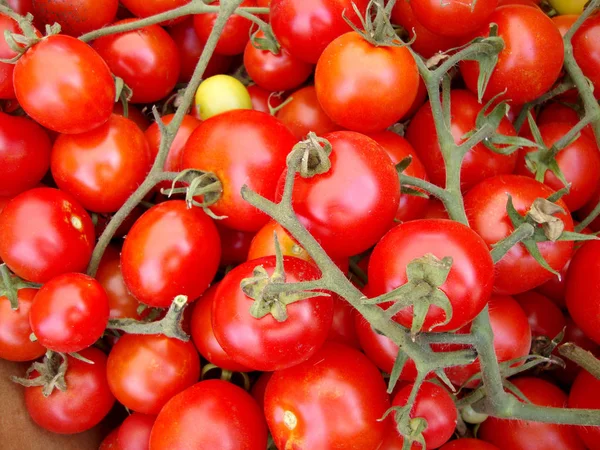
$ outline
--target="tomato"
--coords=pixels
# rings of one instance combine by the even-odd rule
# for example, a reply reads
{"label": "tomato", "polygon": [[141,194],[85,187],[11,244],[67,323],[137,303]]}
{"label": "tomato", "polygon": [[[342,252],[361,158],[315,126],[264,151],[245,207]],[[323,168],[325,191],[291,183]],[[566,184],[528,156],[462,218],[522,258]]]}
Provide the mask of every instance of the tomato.
{"label": "tomato", "polygon": [[57,275],[69,272],[81,272],[85,270],[91,256],[94,244],[94,226],[87,212],[68,194],[58,190],[49,188],[35,188],[18,195],[6,205],[0,216],[0,257],[16,275],[29,281],[40,283],[48,281]]}
{"label": "tomato", "polygon": [[275,372],[267,385],[265,396],[265,413],[268,425],[277,448],[332,449],[340,450],[353,449],[376,449],[383,440],[387,423],[379,421],[389,406],[389,401],[384,380],[376,367],[361,352],[338,343],[328,343],[308,361],[290,368]]}
{"label": "tomato", "polygon": [[[133,121],[142,131],[146,131],[146,130],[150,125],[150,121],[146,117],[139,109],[132,105],[128,103],[128,113],[127,118]],[[113,109],[113,113],[119,115],[124,116],[123,106],[122,102],[116,102]]]}
{"label": "tomato", "polygon": [[531,329],[532,337],[544,336],[553,339],[562,332],[566,325],[565,317],[559,307],[548,298],[536,292],[531,291],[526,293],[520,294],[515,297],[521,307],[526,312]]}
{"label": "tomato", "polygon": [[126,286],[138,300],[148,305],[158,307],[169,307],[176,295],[187,295],[190,303],[204,292],[212,280],[218,268],[220,256],[220,239],[214,223],[201,208],[192,207],[188,209],[184,200],[173,200],[156,205],[150,209],[134,224],[126,238],[121,255],[121,268]]}
{"label": "tomato", "polygon": [[54,131],[71,134],[88,131],[105,123],[111,115],[115,96],[115,86],[109,67],[95,51],[86,44],[72,37],[64,35],[53,35],[45,38],[31,48],[19,59],[14,68],[13,79],[16,98],[27,114],[41,125]]}
{"label": "tomato", "polygon": [[[522,215],[527,213],[536,199],[549,197],[554,191],[542,184],[528,177],[513,175],[503,175],[487,179],[474,187],[464,198],[465,210],[471,226],[483,239],[490,248],[495,244],[511,234],[514,228],[506,212],[506,207],[509,194],[517,212]],[[518,294],[535,288],[556,276],[541,266],[528,252],[521,243],[512,247],[501,260],[495,264],[495,273],[494,292],[501,294]],[[547,242],[536,243],[540,253],[554,270],[560,271],[570,258],[573,250],[573,242],[567,241]],[[565,231],[573,231],[573,222],[564,201],[559,200],[556,204],[565,209],[565,214],[554,215],[564,222]]]}
{"label": "tomato", "polygon": [[8,0],[6,2],[11,9],[21,15],[25,16],[27,13],[32,11],[32,0]]}
{"label": "tomato", "polygon": [[219,367],[224,370],[243,372],[247,372],[251,370],[247,367],[238,363],[227,354],[216,339],[213,331],[212,318],[212,309],[219,283],[213,285],[199,298],[195,304],[191,320],[191,335],[196,346],[201,355],[211,363]]}
{"label": "tomato", "polygon": [[143,414],[135,412],[124,420],[119,429],[118,436],[118,440],[120,447],[124,450],[148,450],[151,431],[156,418],[156,416]]}
{"label": "tomato", "polygon": [[268,217],[242,199],[240,191],[243,185],[248,185],[249,188],[271,200],[275,200],[275,193],[278,180],[286,165],[286,157],[296,142],[294,137],[279,120],[265,113],[249,110],[234,110],[216,116],[202,123],[191,135],[184,149],[182,157],[182,169],[194,168],[215,173],[222,183],[223,189],[220,199],[209,208],[219,216],[228,216],[219,223],[231,228],[242,231],[257,231],[268,221]]}
{"label": "tomato", "polygon": [[[546,449],[583,450],[585,447],[576,434],[575,427],[548,423],[519,420],[503,419],[490,417],[479,427],[478,438],[491,443],[502,449],[521,450]],[[567,404],[567,396],[556,386],[540,378],[523,377],[510,380],[534,405],[564,408]]]}
{"label": "tomato", "polygon": [[[190,81],[194,72],[204,47],[195,31],[192,16],[179,23],[170,27],[168,31],[176,45],[178,49],[181,64],[181,68],[179,78],[179,82],[185,83]],[[203,74],[203,78],[207,78],[218,74],[227,72],[232,62],[232,58],[217,53],[213,53]]]}
{"label": "tomato", "polygon": [[368,0],[356,0],[352,2],[348,0],[272,0],[270,7],[270,23],[277,38],[281,45],[294,56],[307,62],[315,64],[324,50],[334,39],[351,30],[350,26],[344,19],[343,14],[357,26],[361,26],[360,21],[353,8],[353,3],[363,16],[367,8]]}
{"label": "tomato", "polygon": [[111,390],[119,402],[129,409],[145,414],[158,414],[162,407],[175,395],[197,382],[200,374],[200,360],[197,352],[192,342],[184,342],[175,338],[170,338],[163,335],[143,335],[125,334],[117,342],[109,354],[107,366],[107,372],[108,382]]}
{"label": "tomato", "polygon": [[359,349],[360,347],[359,340],[354,322],[356,314],[356,310],[344,299],[338,296],[333,296],[333,321],[326,341],[335,342]]}
{"label": "tomato", "polygon": [[[492,296],[489,303],[490,322],[494,336],[493,344],[497,359],[500,363],[523,357],[529,354],[531,344],[532,334],[528,315],[515,299],[509,296]],[[479,359],[471,364],[447,368],[445,371],[451,381],[457,386],[465,385],[471,389],[477,386],[477,381],[472,381],[466,384],[469,379],[480,371]],[[457,332],[462,334],[470,332],[471,325],[469,324]],[[460,346],[446,346],[444,350],[458,350]]]}
{"label": "tomato", "polygon": [[470,0],[466,1],[458,0],[451,0],[443,3],[437,0],[411,0],[410,5],[417,20],[433,33],[441,36],[462,37],[470,34],[476,31],[486,24],[489,18],[498,4],[498,0]]}
{"label": "tomato", "polygon": [[[51,395],[46,398],[42,393],[42,387],[38,386],[25,388],[25,405],[33,421],[41,427],[54,433],[67,434],[79,433],[92,428],[100,422],[112,408],[115,400],[109,389],[106,376],[107,357],[99,350],[95,348],[88,348],[78,352],[81,356],[94,362],[91,364],[81,361],[71,356],[67,356],[68,369],[64,378],[69,389],[63,392],[55,388]],[[29,376],[34,377],[39,374],[35,371]]]}
{"label": "tomato", "polygon": [[281,249],[282,255],[287,256],[292,256],[309,262],[313,262],[308,252],[297,243],[280,224],[272,220],[259,230],[252,240],[247,259],[252,260],[266,256],[275,255],[275,245],[274,234],[277,234],[277,238]]}
{"label": "tomato", "polygon": [[[410,165],[404,170],[403,174],[417,178],[428,180],[426,171],[415,150],[412,146],[406,139],[391,131],[385,131],[378,133],[368,135],[382,146],[395,165],[404,159],[408,157],[412,158]],[[395,219],[400,222],[418,219],[423,216],[428,202],[427,198],[402,193]]]}
{"label": "tomato", "polygon": [[[180,68],[180,60],[177,46],[171,37],[164,29],[157,25],[151,25],[136,30],[100,37],[93,42],[92,46],[106,62],[115,76],[119,77],[134,91],[130,102],[137,103],[150,103],[158,101],[169,94],[175,86],[179,78]],[[126,19],[113,23],[118,25],[131,22],[136,19]]]}
{"label": "tomato", "polygon": [[[460,328],[475,318],[488,302],[492,291],[494,268],[488,249],[482,239],[466,226],[450,220],[428,219],[406,222],[395,227],[379,241],[372,253],[369,265],[369,281],[370,293],[372,297],[389,292],[407,282],[406,267],[415,259],[431,254],[438,258],[453,257],[453,262],[446,281],[439,287],[447,296],[452,306],[453,314],[451,319],[446,325],[440,325],[444,320],[445,314],[438,306],[431,306],[428,312],[422,330],[448,331]],[[394,318],[398,323],[410,328],[413,317],[413,307],[408,307],[400,311]]]}
{"label": "tomato", "polygon": [[499,448],[482,440],[469,438],[462,438],[450,442],[441,447],[440,450],[500,450]]}
{"label": "tomato", "polygon": [[132,13],[136,16],[142,18],[151,16],[183,6],[188,3],[190,3],[190,0],[154,0],[150,1],[142,0],[122,0],[121,3]]}
{"label": "tomato", "polygon": [[34,15],[36,24],[39,24],[39,28],[43,29],[46,24],[51,25],[57,22],[61,27],[61,33],[77,37],[94,30],[101,28],[110,23],[115,19],[118,7],[118,0],[37,0],[31,3],[33,6],[31,12]]}
{"label": "tomato", "polygon": [[534,7],[538,7],[539,5],[538,6],[539,1],[537,0],[499,0],[498,2],[498,6],[511,5],[517,4],[521,5],[525,5]]}
{"label": "tomato", "polygon": [[[566,319],[566,328],[563,343],[570,342],[585,350],[590,352],[596,356],[600,355],[600,346],[588,338],[580,327],[568,316]],[[579,365],[566,358],[562,358],[566,365],[565,369],[559,368],[552,373],[559,381],[568,386],[572,385],[579,372],[584,370]]]}
{"label": "tomato", "polygon": [[555,23],[559,30],[563,38],[567,32],[577,19],[579,15],[573,14],[567,15],[559,15],[552,17],[553,22]]}
{"label": "tomato", "polygon": [[253,397],[261,408],[261,411],[264,411],[264,401],[266,389],[271,378],[274,372],[263,372],[255,382],[252,387],[250,392]]}
{"label": "tomato", "polygon": [[215,75],[203,81],[199,86],[195,95],[195,107],[198,112],[199,117],[203,120],[228,111],[242,109],[252,109],[252,103],[250,95],[245,87],[240,81],[233,77],[228,75]]}
{"label": "tomato", "polygon": [[[340,126],[355,131],[366,133],[382,131],[401,119],[409,110],[415,98],[419,83],[419,73],[413,57],[407,47],[377,47],[371,44],[356,32],[349,32],[335,39],[323,52],[317,64],[315,74],[315,85],[318,101],[327,115]],[[377,71],[373,71],[373,67],[377,67]]]}
{"label": "tomato", "polygon": [[51,145],[50,139],[44,129],[31,120],[23,117],[12,116],[0,112],[0,164],[3,168],[0,180],[0,195],[12,197],[37,185],[49,169]]}
{"label": "tomato", "polygon": [[[439,186],[444,187],[446,183],[446,172],[443,158],[437,136],[430,103],[426,102],[419,110],[410,123],[406,131],[406,138],[412,145],[423,164],[431,181]],[[502,155],[489,150],[482,142],[468,150],[461,167],[461,189],[465,192],[484,179],[503,174],[509,174],[513,172],[517,159],[517,152],[510,155]],[[465,141],[465,134],[475,129],[477,116],[483,108],[475,95],[465,90],[452,90],[451,95],[451,130],[455,143],[459,144]],[[515,129],[507,118],[503,118],[497,130],[498,135],[516,136]]]}
{"label": "tomato", "polygon": [[29,338],[32,332],[29,320],[29,312],[35,296],[38,291],[35,289],[26,288],[18,290],[18,300],[19,306],[16,311],[12,310],[8,298],[4,296],[0,297],[0,358],[11,361],[28,361],[36,359],[45,354],[46,350],[37,340],[32,342]]}
{"label": "tomato", "polygon": [[255,84],[251,84],[246,87],[247,90],[250,95],[252,104],[252,109],[270,114],[269,105],[274,108],[280,105],[283,101],[280,95],[276,94],[271,96],[273,93],[262,88]]}
{"label": "tomato", "polygon": [[105,124],[90,131],[75,135],[60,134],[53,147],[51,157],[51,169],[53,178],[60,189],[71,194],[86,209],[98,212],[114,212],[119,209],[144,180],[152,165],[151,154],[144,134],[134,122],[114,113]]}
{"label": "tomato", "polygon": [[191,448],[199,450],[219,449],[224,450],[264,450],[267,446],[267,429],[263,414],[256,402],[249,394],[239,387],[221,380],[207,380],[196,384],[172,398],[159,414],[151,433],[150,446],[151,450],[168,450],[178,448]]}
{"label": "tomato", "polygon": [[[15,98],[13,83],[13,78],[14,64],[0,62],[0,99],[11,99]],[[6,31],[13,33],[20,33],[22,32],[16,21],[4,14],[0,14],[0,31],[3,37]],[[16,56],[16,53],[8,45],[5,39],[0,39],[0,58],[6,59],[10,59]]]}
{"label": "tomato", "polygon": [[587,2],[586,0],[549,0],[549,2],[554,9],[561,15],[566,14],[581,14]]}
{"label": "tomato", "polygon": [[[330,155],[331,169],[326,173],[309,178],[303,178],[298,174],[293,188],[292,201],[295,212],[301,222],[332,257],[345,257],[358,254],[366,250],[376,243],[390,227],[398,209],[400,194],[399,180],[394,165],[384,149],[372,139],[358,133],[347,131],[338,131],[321,136],[332,144],[332,151]],[[283,183],[285,175],[281,176],[279,192],[283,192]]]}
{"label": "tomato", "polygon": [[[573,408],[600,409],[600,381],[585,370],[581,370],[574,382],[569,395],[568,402],[568,407]],[[600,427],[577,427],[576,432],[583,441],[588,449],[593,450],[600,449]]]}
{"label": "tomato", "polygon": [[[223,55],[229,55],[231,56],[243,53],[249,38],[252,22],[238,15],[233,15],[227,21],[223,29],[215,48],[215,53]],[[208,40],[216,21],[217,17],[217,13],[194,14],[194,26],[196,33],[202,44],[206,44]],[[243,0],[240,6],[249,7],[256,6],[256,0]],[[219,1],[214,1],[212,5],[218,5]]]}
{"label": "tomato", "polygon": [[[498,24],[498,36],[504,40],[504,49],[500,52],[498,62],[489,81],[484,97],[487,100],[499,94],[512,103],[519,105],[535,99],[550,89],[558,78],[562,68],[564,57],[564,47],[561,35],[556,26],[549,17],[539,9],[521,5],[507,5],[495,9],[488,22]],[[473,61],[462,61],[460,65],[461,72],[468,88],[473,92],[477,92],[477,83],[479,72],[478,62]],[[486,37],[489,33],[489,26],[485,25],[478,34]]]}
{"label": "tomato", "polygon": [[118,436],[119,428],[116,428],[109,433],[102,441],[98,450],[122,450],[119,444],[118,440]]}
{"label": "tomato", "polygon": [[[411,419],[420,418],[425,419],[427,423],[427,427],[422,434],[428,448],[438,448],[451,438],[457,423],[458,413],[453,399],[447,391],[442,387],[431,382],[426,381],[421,386],[417,394],[416,399],[410,410],[410,415]],[[414,384],[409,384],[401,389],[394,398],[391,406],[405,406],[412,390]]]}
{"label": "tomato", "polygon": [[312,131],[319,136],[341,129],[338,125],[329,118],[322,108],[318,101],[315,87],[311,85],[302,88],[291,94],[292,100],[284,106],[277,112],[276,117],[282,121],[294,135],[299,140],[304,139],[309,132]]}
{"label": "tomato", "polygon": [[574,57],[586,77],[591,81],[594,86],[594,94],[597,99],[600,99],[600,50],[598,44],[600,37],[600,14],[595,14],[586,20],[573,37],[572,41]]}
{"label": "tomato", "polygon": [[566,296],[566,280],[568,269],[570,262],[569,262],[560,270],[560,276],[555,276],[545,283],[536,288],[536,291],[548,298],[557,305],[560,309],[566,309],[565,294]]}
{"label": "tomato", "polygon": [[221,259],[220,263],[221,267],[240,264],[248,259],[248,255],[251,244],[254,237],[254,233],[234,230],[226,227],[219,226],[217,222],[217,229],[218,229],[221,241]]}
{"label": "tomato", "polygon": [[[540,126],[553,123],[568,123],[571,128],[578,124],[580,120],[579,114],[571,107],[562,103],[555,102],[547,104],[540,112],[536,122]],[[589,124],[580,132],[583,134],[595,143],[595,139],[591,125]],[[566,17],[564,16],[555,16],[558,17]]]}

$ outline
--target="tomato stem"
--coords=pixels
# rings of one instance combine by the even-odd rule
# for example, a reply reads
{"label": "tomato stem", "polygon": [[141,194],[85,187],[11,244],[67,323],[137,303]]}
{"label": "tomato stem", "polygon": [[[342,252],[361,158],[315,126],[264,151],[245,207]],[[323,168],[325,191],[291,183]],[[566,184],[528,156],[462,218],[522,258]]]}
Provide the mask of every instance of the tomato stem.
{"label": "tomato stem", "polygon": [[561,355],[576,363],[585,370],[598,379],[600,379],[600,360],[595,357],[592,353],[581,348],[572,343],[567,343],[558,347],[558,350]]}

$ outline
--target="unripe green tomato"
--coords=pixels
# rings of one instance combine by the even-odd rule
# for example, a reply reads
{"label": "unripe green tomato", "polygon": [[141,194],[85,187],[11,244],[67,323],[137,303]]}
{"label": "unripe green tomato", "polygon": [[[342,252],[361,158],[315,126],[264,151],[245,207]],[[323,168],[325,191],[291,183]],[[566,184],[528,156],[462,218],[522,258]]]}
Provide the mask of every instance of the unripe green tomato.
{"label": "unripe green tomato", "polygon": [[560,15],[571,14],[581,14],[586,4],[589,0],[549,0],[551,5]]}
{"label": "unripe green tomato", "polygon": [[462,408],[460,412],[462,418],[464,422],[471,424],[479,424],[484,422],[488,417],[488,415],[476,412],[470,405],[465,406],[467,407]]}
{"label": "unripe green tomato", "polygon": [[215,75],[203,81],[198,88],[195,95],[195,107],[197,108],[199,117],[204,120],[214,116],[231,110],[242,109],[252,109],[251,97],[246,88],[240,81],[233,77],[228,75]]}

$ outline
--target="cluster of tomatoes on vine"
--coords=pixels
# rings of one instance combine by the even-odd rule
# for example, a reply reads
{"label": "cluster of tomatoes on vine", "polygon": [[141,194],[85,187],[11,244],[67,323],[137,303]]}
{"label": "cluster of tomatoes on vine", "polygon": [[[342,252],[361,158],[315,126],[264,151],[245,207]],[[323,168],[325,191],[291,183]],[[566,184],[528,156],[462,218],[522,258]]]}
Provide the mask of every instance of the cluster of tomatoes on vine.
{"label": "cluster of tomatoes on vine", "polygon": [[[513,124],[521,106],[537,99],[564,81],[562,37],[578,18],[577,14],[549,17],[535,1],[485,0],[469,1],[397,0],[390,11],[391,23],[402,27],[414,53],[401,43],[387,20],[375,18],[386,3],[363,0],[244,0],[241,7],[270,6],[270,13],[254,20],[234,14],[224,27],[188,114],[184,116],[164,163],[165,173],[195,170],[218,177],[220,194],[207,211],[168,191],[187,187],[183,180],[160,181],[120,226],[93,273],[85,274],[97,241],[108,221],[143,183],[160,151],[162,125],[171,123],[178,89],[190,82],[218,14],[203,13],[96,38],[89,44],[76,38],[108,25],[122,25],[185,5],[188,1],[95,0],[72,10],[59,1],[7,2],[22,17],[0,13],[0,30],[14,34],[0,44],[0,58],[19,60],[0,64],[0,257],[3,261],[0,306],[0,357],[12,361],[36,361],[24,379],[26,408],[37,425],[57,433],[79,433],[101,423],[118,400],[131,414],[104,440],[101,449],[266,449],[269,436],[279,449],[401,449],[404,441],[389,410],[406,405],[418,373],[409,360],[392,395],[387,394],[384,375],[391,373],[400,349],[391,339],[379,333],[340,296],[319,292],[263,294],[273,280],[304,283],[322,275],[309,253],[278,223],[241,198],[242,185],[274,202],[284,195],[287,156],[308,135],[329,146],[330,170],[310,177],[296,176],[291,199],[296,216],[334,262],[371,299],[414,281],[414,260],[452,261],[441,281],[422,295],[450,302],[451,316],[437,302],[427,309],[416,331],[469,333],[472,320],[488,305],[497,359],[507,371],[518,369],[533,351],[551,363],[560,339],[597,353],[600,342],[600,243],[592,241],[581,244],[559,238],[595,209],[600,199],[600,153],[591,124],[555,153],[552,149],[584,116],[577,92],[572,89],[535,108],[519,130]],[[535,448],[599,449],[600,428],[488,418],[473,431],[459,424],[483,421],[456,409],[456,399],[479,385],[479,362],[445,369],[445,376],[461,393],[455,395],[434,376],[424,383],[409,411],[416,438],[412,448],[475,449],[524,449]],[[495,137],[523,138],[525,145],[509,154],[483,141],[467,151],[459,175],[469,227],[449,219],[442,203],[418,189],[401,186],[399,173],[444,188],[447,171],[436,133],[435,116],[414,55],[430,58],[488,35],[491,22],[505,43],[481,100],[479,96],[480,69],[477,60],[459,63],[449,95],[452,136],[460,145],[486,116],[486,101],[509,100],[510,113],[499,121]],[[541,406],[600,409],[600,380],[568,361],[565,366],[510,378],[511,391]],[[562,223],[559,236],[548,240],[539,233],[509,250],[495,265],[489,251],[514,231],[517,219],[529,220],[533,206],[566,187],[570,190],[541,214],[546,222]],[[600,14],[591,15],[572,38],[575,59],[597,94],[600,90]],[[172,319],[192,338],[120,331]],[[415,327],[413,306],[401,309],[393,320],[410,329]],[[116,102],[115,76],[130,88],[128,108]],[[581,13],[584,2],[551,1],[556,11]],[[152,104],[163,107],[162,124],[149,122]],[[242,64],[252,82],[248,86],[232,76]],[[439,344],[439,353],[468,347],[461,344]],[[43,37],[39,30],[56,21],[62,26]],[[241,373],[245,390],[229,381],[233,372]],[[600,227],[596,220],[581,232],[591,234]],[[31,11],[35,27],[19,21]],[[221,369],[221,379],[210,379],[213,368]]]}

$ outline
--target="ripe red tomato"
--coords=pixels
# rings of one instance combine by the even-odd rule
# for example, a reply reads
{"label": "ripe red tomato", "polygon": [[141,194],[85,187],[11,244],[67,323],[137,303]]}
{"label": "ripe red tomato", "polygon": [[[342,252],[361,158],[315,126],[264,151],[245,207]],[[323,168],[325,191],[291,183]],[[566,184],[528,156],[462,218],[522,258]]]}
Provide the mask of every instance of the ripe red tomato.
{"label": "ripe red tomato", "polygon": [[115,86],[109,67],[95,51],[86,44],[72,37],[64,35],[53,35],[45,38],[32,47],[19,59],[14,68],[13,79],[16,98],[21,106],[30,117],[43,126],[57,132],[72,134],[88,131],[105,123],[111,115],[115,96]]}
{"label": "ripe red tomato", "polygon": [[[15,98],[15,94],[13,84],[13,78],[14,64],[0,62],[0,99],[11,99]],[[16,21],[9,17],[3,14],[0,14],[0,32],[3,36],[6,31],[13,33],[20,33],[22,32]],[[5,39],[0,39],[0,58],[6,59],[10,59],[16,56],[16,54],[8,45]]]}
{"label": "ripe red tomato", "polygon": [[58,275],[69,272],[83,272],[88,264],[94,245],[94,226],[87,212],[68,194],[58,190],[49,188],[35,188],[18,195],[6,205],[0,216],[0,257],[17,276],[36,283],[46,282]]}
{"label": "ripe red tomato", "polygon": [[220,226],[217,223],[217,227],[221,240],[221,259],[220,263],[221,267],[233,266],[241,263],[247,260],[249,251],[254,235],[254,233],[238,231],[225,227]]}
{"label": "ripe red tomato", "polygon": [[356,310],[344,299],[338,296],[333,296],[333,321],[326,341],[335,342],[359,349],[360,346],[355,323]]}
{"label": "ripe red tomato", "polygon": [[122,450],[119,444],[118,440],[118,436],[119,428],[116,428],[111,431],[102,441],[98,450]]}
{"label": "ripe red tomato", "polygon": [[[507,5],[495,9],[488,22],[498,24],[498,34],[504,41],[504,49],[500,52],[498,62],[489,81],[484,98],[489,99],[504,92],[502,98],[519,105],[535,99],[550,89],[557,79],[561,71],[564,58],[564,47],[561,34],[554,22],[539,9],[523,5]],[[462,61],[460,65],[462,75],[468,88],[473,92],[477,92],[477,83],[479,72],[478,62],[472,61]],[[478,34],[486,37],[489,33],[489,26],[485,25]]]}
{"label": "ripe red tomato", "polygon": [[35,22],[40,29],[44,29],[46,24],[51,25],[55,23],[59,23],[61,27],[61,33],[72,36],[77,37],[94,30],[101,28],[110,23],[115,19],[118,7],[118,0],[37,0],[32,3],[31,12],[35,18]]}
{"label": "ripe red tomato", "polygon": [[246,184],[253,190],[270,200],[274,200],[277,182],[286,165],[286,158],[296,141],[294,137],[279,120],[265,113],[251,110],[234,110],[211,117],[201,124],[190,136],[182,154],[182,169],[194,168],[215,173],[222,183],[223,191],[220,198],[210,209],[219,216],[228,216],[219,223],[228,227],[242,231],[257,231],[268,221],[268,217],[241,198],[241,187]]}
{"label": "ripe red tomato", "polygon": [[534,291],[530,291],[516,296],[515,297],[521,307],[526,313],[531,329],[531,333],[532,337],[545,336],[552,339],[559,335],[566,326],[566,320],[561,310],[556,304],[546,297]]}
{"label": "ripe red tomato", "polygon": [[168,307],[177,295],[187,295],[190,303],[204,292],[212,280],[218,268],[220,256],[220,239],[213,221],[199,208],[193,207],[188,209],[184,200],[173,200],[156,205],[147,211],[132,227],[125,240],[121,256],[121,268],[126,286],[138,300],[148,305],[158,307]]}
{"label": "ripe red tomato", "polygon": [[252,85],[246,86],[247,90],[250,95],[252,103],[252,109],[266,113],[270,114],[269,105],[274,108],[280,105],[284,101],[280,95],[275,95],[271,96],[272,92],[266,90],[255,84],[250,84]]}
{"label": "ripe red tomato", "polygon": [[600,99],[600,53],[598,45],[600,38],[600,14],[595,14],[587,19],[574,35],[572,41],[574,57],[586,77],[591,80],[594,86],[594,94],[597,99]]}
{"label": "ripe red tomato", "polygon": [[[568,407],[573,408],[600,409],[600,381],[585,370],[581,370],[579,374],[572,385],[568,400]],[[596,450],[600,449],[600,427],[576,427],[577,434],[583,441],[588,449],[592,450]]]}
{"label": "ripe red tomato", "polygon": [[378,448],[384,437],[388,423],[379,421],[389,406],[389,401],[384,380],[375,365],[369,361],[367,357],[355,349],[336,343],[327,343],[312,358],[303,363],[287,369],[275,372],[268,383],[265,394],[265,413],[268,425],[277,448],[333,449],[341,450]]}
{"label": "ripe red tomato", "polygon": [[[95,426],[106,416],[113,406],[115,399],[109,389],[106,376],[107,359],[103,352],[95,348],[88,348],[78,352],[81,356],[94,362],[91,364],[81,361],[71,356],[67,356],[68,369],[64,378],[69,389],[63,392],[55,388],[50,396],[45,397],[40,386],[25,388],[25,405],[33,421],[41,427],[54,433],[71,434],[82,432]],[[35,371],[30,375],[31,379],[39,374]]]}
{"label": "ripe red tomato", "polygon": [[24,117],[12,116],[0,112],[0,165],[3,169],[0,181],[0,195],[12,197],[37,185],[49,169],[50,161],[51,142],[46,132],[36,123]]}
{"label": "ripe red tomato", "polygon": [[[246,262],[229,272],[221,282],[215,296],[212,309],[212,324],[215,337],[226,353],[236,362],[254,370],[268,371],[279,370],[299,364],[314,355],[324,343],[330,330],[333,316],[333,297],[314,297],[295,302],[287,306],[288,319],[280,323],[270,314],[256,320],[249,311],[254,300],[246,295],[240,287],[241,280],[252,277],[254,267],[261,266],[271,275],[275,268],[275,257],[272,256]],[[296,282],[316,280],[319,276],[319,271],[311,264],[297,258],[285,256],[284,263],[286,282]]]}
{"label": "ripe red tomato", "polygon": [[441,447],[440,450],[500,450],[499,448],[482,440],[469,438],[462,438],[450,442]]}
{"label": "ripe red tomato", "polygon": [[221,380],[207,380],[196,384],[172,398],[160,412],[151,433],[150,446],[151,450],[169,450],[177,448],[191,448],[201,450],[219,449],[224,450],[264,450],[267,446],[267,429],[262,411],[252,396],[239,387]]}
{"label": "ripe red tomato", "polygon": [[32,10],[32,0],[8,0],[6,2],[11,9],[21,15],[25,15]]}
{"label": "ripe red tomato", "polygon": [[561,34],[564,37],[570,27],[574,24],[578,17],[578,15],[574,14],[566,14],[562,15],[557,15],[552,18],[553,22],[555,23]]}
{"label": "ripe red tomato", "polygon": [[[366,250],[376,243],[390,227],[398,209],[400,194],[399,180],[394,165],[384,149],[372,139],[359,133],[347,131],[338,131],[321,136],[333,146],[330,156],[331,168],[327,173],[308,178],[297,175],[293,190],[292,199],[294,209],[300,221],[311,233],[326,251],[333,257],[345,257],[358,254]],[[281,176],[279,192],[283,191],[285,174]]]}
{"label": "ripe red tomato", "polygon": [[[124,81],[133,91],[131,102],[136,103],[150,103],[158,101],[169,94],[175,86],[179,78],[180,68],[180,60],[177,46],[171,37],[164,29],[157,25],[150,25],[143,28],[118,34],[101,37],[94,41],[92,46],[106,62],[115,76],[121,77]],[[125,19],[114,23],[118,25],[133,21],[136,19]]]}
{"label": "ripe red tomato", "polygon": [[[523,215],[530,209],[533,202],[538,198],[546,198],[555,192],[546,186],[528,177],[513,175],[502,175],[487,179],[475,186],[464,198],[465,209],[471,226],[484,240],[490,248],[495,244],[511,234],[514,229],[505,209],[510,194],[516,211]],[[495,264],[495,273],[494,292],[501,294],[517,294],[531,290],[551,279],[554,275],[545,269],[530,255],[521,243],[512,247],[500,261]],[[562,241],[552,242],[548,241],[536,244],[543,257],[554,270],[560,271],[571,257],[573,249],[573,241]],[[560,200],[555,203],[565,209],[566,214],[555,214],[565,224],[565,231],[573,231],[573,222],[564,201]]]}
{"label": "ripe red tomato", "polygon": [[197,351],[192,342],[186,342],[173,338],[169,338],[163,335],[143,335],[125,334],[117,342],[109,354],[107,366],[108,385],[119,402],[129,409],[146,414],[158,414],[163,406],[175,395],[197,382],[200,374],[200,361]]}
{"label": "ripe red tomato", "polygon": [[[452,319],[446,324],[439,326],[445,319],[444,311],[436,306],[431,306],[428,312],[422,330],[448,331],[457,329],[472,321],[489,300],[492,290],[494,271],[493,263],[488,250],[482,239],[466,226],[454,221],[435,219],[425,219],[406,222],[395,227],[379,241],[372,253],[369,264],[369,288],[372,297],[389,292],[407,282],[406,267],[415,259],[431,253],[438,258],[453,257],[453,263],[445,283],[439,287],[448,297],[453,309]],[[408,307],[400,311],[394,318],[398,323],[410,328],[413,320],[413,307]]]}
{"label": "ripe red tomato", "polygon": [[190,0],[154,0],[150,1],[142,0],[122,0],[121,3],[132,13],[136,16],[141,18],[151,16],[173,9],[180,7],[190,2]]}
{"label": "ripe red tomato", "polygon": [[253,397],[261,408],[261,411],[264,411],[264,401],[266,389],[269,381],[273,374],[273,372],[263,372],[255,382],[252,387],[250,392]]}
{"label": "ripe red tomato", "polygon": [[[144,131],[150,126],[150,122],[144,114],[137,108],[131,104],[128,104],[128,113],[127,118],[131,120],[143,131]],[[124,116],[123,106],[122,102],[116,102],[113,109],[113,113],[119,115]]]}
{"label": "ripe red tomato", "polygon": [[567,274],[570,263],[570,261],[560,270],[560,276],[555,276],[545,283],[536,288],[536,291],[548,298],[553,302],[561,309],[566,309],[566,303],[565,299],[566,291],[566,284]]}
{"label": "ripe red tomato", "polygon": [[[580,120],[580,117],[577,111],[569,106],[558,102],[546,104],[537,117],[536,123],[540,126],[553,123],[564,123],[569,124],[571,128],[578,124]],[[589,123],[581,132],[595,143],[595,139],[592,127]],[[555,16],[559,18],[564,16]],[[531,132],[528,133],[531,137]]]}
{"label": "ripe red tomato", "polygon": [[[478,438],[491,443],[502,449],[521,450],[529,450],[533,448],[546,449],[581,450],[586,449],[576,433],[576,427],[548,423],[505,419],[490,417],[479,427]],[[540,378],[523,377],[510,380],[534,405],[564,408],[567,404],[567,395],[554,385]]]}
{"label": "ripe red tomato", "polygon": [[[419,83],[419,73],[413,57],[407,47],[377,47],[371,44],[356,32],[349,32],[335,39],[323,52],[317,64],[315,74],[315,85],[318,101],[327,115],[340,126],[355,131],[366,133],[382,131],[401,119],[409,110],[415,98]],[[373,67],[377,67],[377,71],[372,71]]]}
{"label": "ripe red tomato", "polygon": [[150,436],[152,428],[156,419],[156,416],[143,414],[135,412],[125,419],[119,428],[118,435],[118,444],[122,450],[148,450],[149,446]]}
{"label": "ripe red tomato", "polygon": [[30,338],[32,331],[29,321],[29,312],[35,296],[38,291],[35,289],[26,288],[18,290],[18,298],[19,306],[16,311],[12,310],[8,298],[4,296],[0,296],[0,358],[11,361],[28,361],[36,359],[45,354],[46,350],[38,341],[31,341]]}

